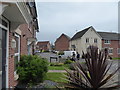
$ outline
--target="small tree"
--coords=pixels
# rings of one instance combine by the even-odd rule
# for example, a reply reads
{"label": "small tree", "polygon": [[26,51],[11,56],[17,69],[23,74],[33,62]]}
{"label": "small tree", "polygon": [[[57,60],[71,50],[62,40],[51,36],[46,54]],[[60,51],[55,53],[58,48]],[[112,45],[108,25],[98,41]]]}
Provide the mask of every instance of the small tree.
{"label": "small tree", "polygon": [[69,82],[70,83],[65,84],[68,86],[66,87],[73,88],[80,88],[80,90],[88,90],[88,88],[91,88],[93,90],[97,90],[101,88],[106,88],[111,90],[112,89],[120,87],[120,85],[112,85],[116,82],[112,82],[112,84],[108,86],[104,86],[106,85],[108,81],[110,81],[113,76],[120,68],[116,69],[116,70],[109,74],[108,73],[108,72],[110,69],[112,65],[112,64],[113,63],[109,64],[107,59],[108,53],[107,53],[104,51],[99,51],[99,54],[98,52],[98,48],[94,46],[91,46],[89,51],[85,54],[83,52],[83,54],[85,57],[86,66],[88,71],[84,70],[83,66],[79,63],[77,62],[74,66],[75,70],[74,71],[66,70],[67,72],[67,76],[66,76]]}
{"label": "small tree", "polygon": [[22,57],[21,55],[20,62],[18,63],[17,72],[18,76],[19,74],[19,82],[23,84],[28,84],[26,85],[31,84],[36,84],[43,81],[44,79],[44,77],[46,73],[48,70],[48,65],[47,60],[41,58],[37,56],[29,55],[23,55]]}

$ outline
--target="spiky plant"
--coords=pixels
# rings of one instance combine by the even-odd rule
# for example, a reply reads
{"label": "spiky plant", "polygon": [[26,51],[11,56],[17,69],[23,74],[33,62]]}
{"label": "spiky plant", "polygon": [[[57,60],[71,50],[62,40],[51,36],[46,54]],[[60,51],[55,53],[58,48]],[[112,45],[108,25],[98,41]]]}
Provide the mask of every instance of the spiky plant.
{"label": "spiky plant", "polygon": [[[90,46],[89,50],[85,55],[83,52],[83,54],[85,57],[86,66],[88,71],[84,70],[84,67],[78,62],[76,62],[74,66],[75,70],[73,71],[69,70],[65,70],[67,71],[67,75],[66,76],[69,83],[66,84],[66,87],[73,88],[80,88],[80,90],[89,89],[91,88],[93,90],[97,90],[102,88],[111,89],[118,88],[120,85],[114,85],[106,87],[105,85],[110,81],[115,74],[120,68],[117,69],[111,73],[110,74],[108,73],[112,65],[112,63],[109,63],[107,59],[108,55],[109,54],[105,51],[98,51],[98,48],[94,46]],[[113,81],[112,83],[114,83]]]}

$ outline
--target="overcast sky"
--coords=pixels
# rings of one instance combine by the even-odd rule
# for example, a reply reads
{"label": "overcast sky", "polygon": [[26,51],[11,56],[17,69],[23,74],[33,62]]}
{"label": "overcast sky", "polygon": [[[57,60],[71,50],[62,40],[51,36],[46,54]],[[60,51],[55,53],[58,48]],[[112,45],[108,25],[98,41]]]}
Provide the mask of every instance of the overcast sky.
{"label": "overcast sky", "polygon": [[84,29],[90,26],[92,26],[98,31],[118,32],[118,3],[116,2],[37,2],[37,8],[38,16],[40,31],[37,35],[38,41],[44,41],[48,40],[53,43],[62,33],[64,33],[70,37],[72,37],[75,33]]}

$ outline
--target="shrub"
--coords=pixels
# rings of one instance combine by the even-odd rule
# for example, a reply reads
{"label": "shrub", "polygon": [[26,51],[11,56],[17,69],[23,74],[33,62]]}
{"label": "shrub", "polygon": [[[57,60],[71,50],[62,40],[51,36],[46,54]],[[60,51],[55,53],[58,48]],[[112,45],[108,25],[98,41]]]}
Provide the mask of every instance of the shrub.
{"label": "shrub", "polygon": [[63,63],[66,64],[70,64],[74,62],[70,60],[67,60]]}
{"label": "shrub", "polygon": [[50,66],[63,66],[65,64],[63,63],[51,63]]}
{"label": "shrub", "polygon": [[23,55],[22,57],[21,55],[20,62],[18,63],[17,72],[18,76],[19,74],[19,81],[22,83],[26,83],[27,85],[30,84],[28,85],[33,85],[43,81],[44,79],[44,77],[46,73],[48,70],[48,63],[46,59],[43,59],[37,56],[29,55]]}
{"label": "shrub", "polygon": [[59,51],[58,55],[64,55],[64,51]]}
{"label": "shrub", "polygon": [[98,48],[94,46],[92,46],[91,45],[90,50],[86,55],[83,53],[85,59],[86,65],[88,71],[86,71],[82,65],[80,64],[82,63],[75,63],[74,68],[76,70],[66,70],[67,72],[67,76],[66,76],[69,82],[70,83],[66,83],[67,86],[65,87],[72,88],[77,88],[81,90],[88,90],[90,87],[90,90],[101,90],[101,88],[107,88],[104,90],[109,89],[115,89],[120,87],[120,85],[114,85],[115,82],[110,81],[109,86],[104,86],[108,84],[108,80],[109,82],[115,74],[120,68],[119,66],[118,69],[115,70],[111,73],[109,73],[110,67],[112,66],[112,62],[109,66],[108,60],[106,60],[108,56],[108,55],[109,54],[104,51],[99,51],[98,53]]}

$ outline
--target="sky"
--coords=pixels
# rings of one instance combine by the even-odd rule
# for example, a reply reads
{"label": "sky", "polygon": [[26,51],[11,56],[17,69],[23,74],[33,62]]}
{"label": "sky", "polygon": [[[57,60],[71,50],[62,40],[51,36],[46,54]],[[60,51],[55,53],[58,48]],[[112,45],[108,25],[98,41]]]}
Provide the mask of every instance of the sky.
{"label": "sky", "polygon": [[90,26],[92,26],[94,27],[96,31],[113,32],[118,32],[118,3],[116,2],[38,2],[36,3],[38,16],[39,28],[40,28],[38,34],[37,32],[37,37],[38,41],[49,41],[53,44],[56,39],[63,33],[64,33],[70,37],[71,37],[76,33]]}

